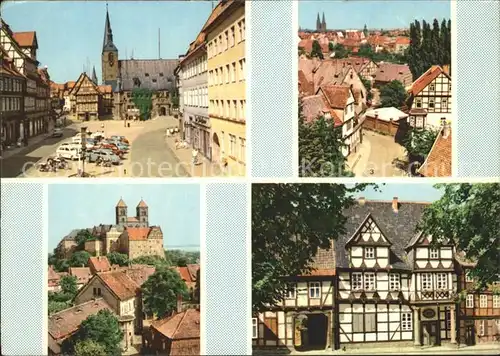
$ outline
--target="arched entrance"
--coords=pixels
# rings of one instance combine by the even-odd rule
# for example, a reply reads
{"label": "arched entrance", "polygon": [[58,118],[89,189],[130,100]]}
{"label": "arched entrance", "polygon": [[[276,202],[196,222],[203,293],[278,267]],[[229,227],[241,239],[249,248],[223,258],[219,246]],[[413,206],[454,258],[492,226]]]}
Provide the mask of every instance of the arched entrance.
{"label": "arched entrance", "polygon": [[303,314],[298,314],[294,319],[294,348],[299,351],[322,350],[326,349],[328,342],[328,332],[329,328],[328,317],[322,313],[307,313]]}
{"label": "arched entrance", "polygon": [[163,107],[160,107],[160,116],[165,116],[167,115],[167,111],[165,107],[161,106]]}
{"label": "arched entrance", "polygon": [[213,139],[212,150],[212,158],[214,162],[219,162],[220,160],[220,145],[218,136],[215,132],[213,135],[212,141]]}

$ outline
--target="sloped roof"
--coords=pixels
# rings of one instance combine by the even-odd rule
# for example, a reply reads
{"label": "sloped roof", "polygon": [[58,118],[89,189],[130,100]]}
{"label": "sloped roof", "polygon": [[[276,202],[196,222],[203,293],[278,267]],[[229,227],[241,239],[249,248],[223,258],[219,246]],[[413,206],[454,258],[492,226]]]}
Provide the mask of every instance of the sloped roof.
{"label": "sloped roof", "polygon": [[137,206],[138,207],[146,207],[146,208],[148,207],[146,203],[145,203],[143,199],[141,199]]}
{"label": "sloped roof", "polygon": [[152,90],[173,90],[175,86],[175,80],[174,71],[179,63],[179,59],[160,59],[156,60],[119,60],[121,85],[122,90],[129,91],[135,88],[144,88]]}
{"label": "sloped roof", "polygon": [[187,268],[191,276],[191,278],[194,282],[197,278],[197,272],[199,271],[200,267],[200,265],[198,264],[187,264]]}
{"label": "sloped roof", "polygon": [[398,80],[403,82],[403,77],[409,73],[411,73],[410,69],[408,65],[397,64],[391,63],[380,63],[377,71],[374,75],[375,80],[381,82],[390,82],[394,80]]}
{"label": "sloped roof", "polygon": [[131,265],[131,266],[123,268],[122,271],[139,286],[145,283],[150,276],[155,273],[156,269],[154,266],[144,265]]}
{"label": "sloped roof", "polygon": [[338,268],[349,268],[349,262],[345,247],[346,243],[356,232],[369,214],[373,217],[381,231],[392,244],[390,251],[390,262],[394,268],[411,269],[411,265],[405,252],[405,248],[415,235],[417,225],[420,220],[424,210],[428,203],[406,202],[398,202],[398,212],[394,212],[392,206],[392,201],[388,202],[380,201],[365,201],[364,205],[356,204],[345,210],[343,214],[347,219],[345,226],[345,233],[338,238],[334,243],[336,266]]}
{"label": "sloped roof", "polygon": [[148,227],[138,227],[140,228],[126,227],[126,232],[130,241],[136,241],[147,240],[148,237],[151,229]]}
{"label": "sloped roof", "polygon": [[413,96],[417,95],[435,79],[441,74],[445,74],[450,80],[451,78],[440,66],[434,65],[423,74],[417,79],[413,83],[409,91]]}
{"label": "sloped roof", "polygon": [[80,283],[85,284],[89,281],[92,276],[92,274],[89,267],[70,267],[69,270],[69,274],[77,278],[77,282]]}
{"label": "sloped roof", "polygon": [[49,265],[48,270],[48,280],[58,280],[60,279],[60,275],[55,272],[52,265]]}
{"label": "sloped roof", "polygon": [[452,142],[451,127],[449,127],[449,132],[447,137],[445,139],[442,127],[426,159],[423,164],[418,170],[419,173],[426,177],[451,177],[452,173]]}
{"label": "sloped roof", "polygon": [[200,336],[200,311],[195,309],[189,309],[187,310],[169,317],[152,323],[151,328],[157,331],[166,337],[172,340],[177,340],[199,338]]}
{"label": "sloped roof", "polygon": [[123,201],[124,200],[120,198],[120,199],[117,204],[116,207],[127,207],[126,203]]}
{"label": "sloped roof", "polygon": [[316,93],[323,93],[323,94],[331,108],[342,110],[344,110],[347,104],[348,99],[349,99],[351,94],[351,90],[349,86],[329,84],[321,86]]}
{"label": "sloped roof", "polygon": [[37,46],[36,36],[36,32],[34,31],[30,31],[26,32],[13,32],[12,36],[13,36],[14,40],[17,42],[20,47],[28,47]]}
{"label": "sloped roof", "polygon": [[107,257],[105,256],[96,256],[94,257],[90,257],[88,263],[90,268],[97,272],[103,272],[111,270],[111,265]]}
{"label": "sloped roof", "polygon": [[326,113],[329,113],[330,109],[326,105],[323,99],[323,95],[319,94],[317,95],[313,95],[302,98],[302,112],[305,122],[309,122],[313,121]]}
{"label": "sloped roof", "polygon": [[103,282],[120,300],[124,300],[129,299],[136,296],[137,291],[139,287],[129,276],[126,272],[122,271],[115,271],[111,272],[106,272],[98,273],[97,275]]}
{"label": "sloped roof", "polygon": [[317,90],[320,86],[328,84],[341,85],[344,83],[344,80],[351,69],[356,70],[346,63],[335,59],[322,60],[320,64],[314,71],[313,77],[315,90]]}

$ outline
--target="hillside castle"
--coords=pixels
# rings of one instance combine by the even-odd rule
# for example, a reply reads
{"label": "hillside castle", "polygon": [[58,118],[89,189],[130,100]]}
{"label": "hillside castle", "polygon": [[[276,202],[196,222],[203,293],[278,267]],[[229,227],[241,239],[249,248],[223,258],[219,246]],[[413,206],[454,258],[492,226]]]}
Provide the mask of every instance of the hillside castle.
{"label": "hillside castle", "polygon": [[61,240],[56,249],[56,253],[59,258],[69,258],[78,248],[78,244],[75,239],[79,233],[86,230],[97,239],[85,242],[84,250],[95,256],[105,255],[111,252],[119,252],[127,255],[129,259],[133,259],[143,256],[157,256],[164,257],[163,238],[163,234],[159,226],[149,226],[149,214],[147,204],[141,199],[136,208],[136,216],[132,217],[128,216],[128,207],[124,201],[120,199],[115,208],[115,224],[102,224],[90,228],[73,230]]}

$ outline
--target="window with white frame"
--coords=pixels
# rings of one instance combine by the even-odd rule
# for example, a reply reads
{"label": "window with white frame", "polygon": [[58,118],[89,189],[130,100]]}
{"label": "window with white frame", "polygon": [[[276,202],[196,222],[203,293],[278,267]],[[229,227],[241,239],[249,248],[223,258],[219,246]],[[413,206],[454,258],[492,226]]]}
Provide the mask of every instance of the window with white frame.
{"label": "window with white frame", "polygon": [[474,308],[474,295],[472,294],[468,294],[466,297],[466,308]]}
{"label": "window with white frame", "polygon": [[286,299],[296,299],[297,292],[297,288],[296,284],[292,283],[287,286],[287,290],[285,296]]}
{"label": "window with white frame", "polygon": [[435,104],[435,102],[434,98],[430,98],[429,101],[429,108],[434,108]]}
{"label": "window with white frame", "polygon": [[402,331],[412,331],[412,316],[411,312],[405,312],[401,314],[401,327]]}
{"label": "window with white frame", "polygon": [[430,258],[433,259],[438,259],[439,257],[439,251],[436,249],[430,249]]}
{"label": "window with white frame", "polygon": [[479,325],[479,336],[484,336],[485,332],[485,320],[480,320]]}
{"label": "window with white frame", "polygon": [[258,338],[258,319],[256,318],[252,318],[252,339],[254,339]]}
{"label": "window with white frame", "polygon": [[425,273],[421,275],[422,285],[422,290],[426,291],[427,290],[432,290],[432,274],[430,273]]}
{"label": "window with white frame", "polygon": [[375,290],[375,273],[371,272],[366,272],[364,276],[364,290]]}
{"label": "window with white frame", "polygon": [[319,282],[313,282],[309,283],[309,297],[312,298],[320,298],[321,296],[321,290],[320,286],[321,286]]}
{"label": "window with white frame", "polygon": [[500,308],[500,295],[493,295],[493,308]]}
{"label": "window with white frame", "polygon": [[400,275],[396,273],[390,273],[389,276],[389,286],[391,291],[398,290],[400,289]]}
{"label": "window with white frame", "polygon": [[358,272],[354,272],[353,274],[352,272],[352,281],[351,286],[352,284],[352,290],[362,290],[363,288],[363,284],[362,273]]}
{"label": "window with white frame", "polygon": [[440,290],[448,289],[447,288],[447,281],[448,275],[445,273],[438,273],[436,276],[436,288]]}
{"label": "window with white frame", "polygon": [[375,254],[374,247],[365,247],[364,250],[364,255],[366,259],[371,259],[375,258]]}
{"label": "window with white frame", "polygon": [[487,295],[482,294],[481,296],[480,294],[480,308],[486,308],[487,306]]}
{"label": "window with white frame", "polygon": [[422,106],[422,99],[420,98],[416,98],[415,102],[416,104],[416,108],[421,108]]}
{"label": "window with white frame", "polygon": [[225,70],[225,82],[228,83],[230,82],[230,66],[231,65],[227,64]]}

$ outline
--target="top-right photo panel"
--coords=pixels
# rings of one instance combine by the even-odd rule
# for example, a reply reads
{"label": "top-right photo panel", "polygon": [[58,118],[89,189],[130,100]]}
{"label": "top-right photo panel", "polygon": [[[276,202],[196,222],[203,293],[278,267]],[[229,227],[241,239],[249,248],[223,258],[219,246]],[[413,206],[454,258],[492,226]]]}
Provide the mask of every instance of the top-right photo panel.
{"label": "top-right photo panel", "polygon": [[452,34],[451,1],[299,1],[298,65],[299,121],[299,177],[452,177],[452,124],[455,112],[452,103]]}

